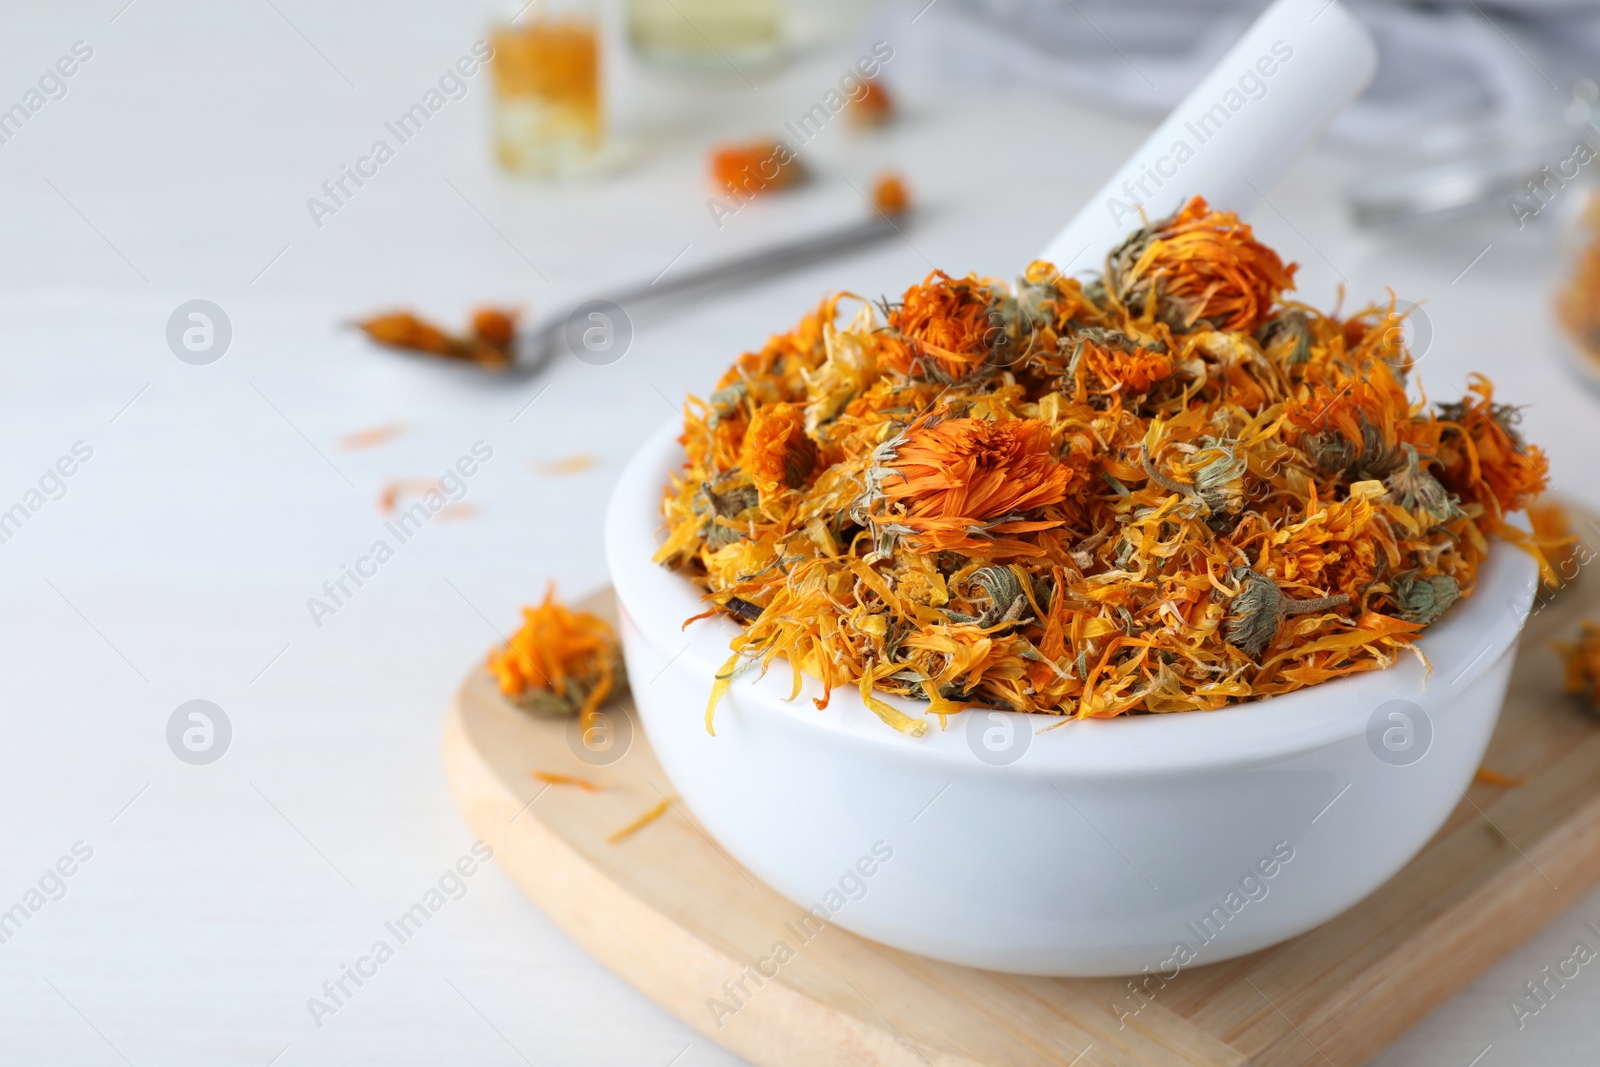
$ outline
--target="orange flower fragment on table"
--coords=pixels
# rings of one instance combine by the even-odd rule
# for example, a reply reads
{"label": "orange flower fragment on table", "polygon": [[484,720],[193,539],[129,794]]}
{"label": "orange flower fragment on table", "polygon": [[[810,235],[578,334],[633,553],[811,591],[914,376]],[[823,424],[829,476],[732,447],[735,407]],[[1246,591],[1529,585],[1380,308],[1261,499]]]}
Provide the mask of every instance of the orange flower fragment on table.
{"label": "orange flower fragment on table", "polygon": [[534,473],[547,477],[561,477],[573,475],[593,469],[598,463],[598,459],[593,453],[581,452],[555,459],[529,461],[530,468]]}
{"label": "orange flower fragment on table", "polygon": [[591,613],[571,610],[556,600],[553,584],[540,605],[523,609],[523,624],[504,647],[491,651],[487,664],[503,695],[527,710],[544,717],[590,716],[625,683],[616,633],[606,621]]}
{"label": "orange flower fragment on table", "polygon": [[892,173],[886,173],[875,182],[873,190],[873,204],[877,210],[888,216],[897,216],[909,211],[911,204],[910,195],[906,185],[902,178]]}
{"label": "orange flower fragment on table", "polygon": [[675,798],[667,797],[644,813],[638,818],[609,836],[606,841],[611,844],[616,844],[629,837],[660,818],[670,807]]}
{"label": "orange flower fragment on table", "polygon": [[353,432],[340,439],[339,446],[343,451],[354,451],[378,446],[396,438],[406,432],[408,426],[403,422],[394,422]]}
{"label": "orange flower fragment on table", "polygon": [[878,698],[883,692],[918,701],[935,717],[978,706],[1080,718],[1209,710],[1392,664],[1473,585],[1494,536],[1514,542],[1544,563],[1539,543],[1506,520],[1532,503],[1546,483],[1546,460],[1482,377],[1456,402],[1424,403],[1393,301],[1342,318],[1285,298],[1295,273],[1240,220],[1195,198],[1174,216],[1148,223],[1111,251],[1099,277],[1069,279],[1048,263],[1033,262],[1017,282],[934,272],[894,301],[832,295],[793,329],[740,356],[704,399],[689,398],[682,441],[688,461],[665,490],[666,537],[655,558],[698,583],[711,607],[742,626],[714,683],[706,720],[740,668],[786,658],[797,695],[803,673],[831,690],[848,685],[889,725],[919,735],[929,722]]}
{"label": "orange flower fragment on table", "polygon": [[386,514],[392,514],[397,511],[401,500],[408,496],[424,496],[428,493],[441,491],[438,479],[424,478],[404,478],[389,481],[384,486],[380,496],[380,509]]}
{"label": "orange flower fragment on table", "polygon": [[486,369],[499,370],[507,367],[513,362],[517,312],[483,307],[474,314],[468,334],[452,335],[408,312],[396,312],[374,317],[357,324],[374,342],[389,347],[432,355],[445,359],[470,362]]}
{"label": "orange flower fragment on table", "polygon": [[442,521],[456,521],[474,517],[479,511],[474,505],[462,502],[445,503],[444,489],[439,479],[423,478],[404,478],[389,481],[384,486],[379,499],[380,510],[387,515],[393,515],[399,510],[401,502],[408,497],[421,497],[423,505],[435,519]]}
{"label": "orange flower fragment on table", "polygon": [[599,784],[582,777],[553,772],[535,770],[530,772],[531,777],[548,785],[572,785],[580,788],[588,792],[599,792],[602,788]]}
{"label": "orange flower fragment on table", "polygon": [[1565,667],[1565,693],[1579,698],[1590,713],[1600,713],[1600,623],[1586,620],[1580,623],[1580,630],[1575,640],[1569,643],[1557,643],[1553,646],[1563,659]]}
{"label": "orange flower fragment on table", "polygon": [[1526,779],[1507,775],[1491,770],[1485,767],[1480,767],[1475,772],[1474,779],[1476,783],[1483,784],[1498,788],[1516,788],[1525,784]]}
{"label": "orange flower fragment on table", "polygon": [[717,188],[740,199],[784,190],[798,184],[807,177],[807,172],[795,154],[781,141],[758,141],[752,143],[722,146],[714,150],[711,157],[711,176]]}

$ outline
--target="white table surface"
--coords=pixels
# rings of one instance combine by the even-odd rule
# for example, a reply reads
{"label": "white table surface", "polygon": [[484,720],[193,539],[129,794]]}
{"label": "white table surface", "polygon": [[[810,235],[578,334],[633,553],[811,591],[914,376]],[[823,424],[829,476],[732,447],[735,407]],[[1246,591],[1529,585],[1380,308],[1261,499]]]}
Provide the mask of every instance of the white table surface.
{"label": "white table surface", "polygon": [[[439,770],[439,722],[456,682],[553,578],[574,599],[604,585],[600,530],[607,488],[634,445],[745,348],[789,324],[829,287],[893,295],[935,266],[1013,276],[1150,126],[1054,101],[949,91],[909,98],[901,122],[869,139],[831,127],[808,152],[820,179],[808,192],[749,207],[717,230],[706,207],[705,147],[721,136],[758,134],[806,108],[841,74],[857,43],[817,43],[797,65],[718,95],[676,90],[625,70],[613,73],[636,162],[604,183],[554,189],[507,180],[488,163],[485,75],[318,230],[304,203],[479,36],[484,5],[145,0],[5,7],[0,48],[0,107],[7,106],[78,39],[95,55],[0,153],[0,511],[81,440],[94,455],[0,550],[0,909],[9,908],[78,840],[94,854],[0,951],[0,1064],[732,1064],[740,1061],[665,1014],[587,957],[491,866],[319,1029],[305,1004],[470,847]],[[1547,314],[1551,231],[1516,232],[1508,215],[1424,235],[1384,239],[1353,233],[1337,203],[1354,163],[1324,151],[1299,162],[1254,218],[1263,236],[1299,263],[1302,297],[1326,305],[1343,279],[1348,306],[1394,291],[1424,304],[1434,337],[1420,374],[1435,397],[1453,395],[1471,369],[1491,374],[1549,452],[1561,491],[1600,505],[1598,401],[1561,367]],[[365,348],[338,327],[354,315],[403,303],[455,322],[481,300],[550,307],[599,287],[698,263],[864,210],[856,191],[888,164],[902,168],[927,211],[905,240],[717,302],[639,322],[629,355],[609,368],[564,361],[538,381],[509,388]],[[1379,1063],[1454,1065],[1595,1062],[1600,979],[1587,969],[1519,1032],[1507,1001],[1600,919],[1594,894],[1400,1040]],[[388,478],[434,476],[480,439],[495,451],[467,492],[475,517],[430,525],[320,628],[305,604],[380,534],[379,491]],[[220,303],[234,326],[231,350],[210,367],[179,363],[163,341],[168,314],[196,296]],[[235,734],[222,761],[198,768],[173,758],[163,732],[176,705],[198,697],[224,707]],[[409,432],[380,448],[342,451],[344,434],[401,419]],[[550,478],[534,465],[584,452],[599,462],[584,474]],[[914,49],[910,25],[893,42]]]}

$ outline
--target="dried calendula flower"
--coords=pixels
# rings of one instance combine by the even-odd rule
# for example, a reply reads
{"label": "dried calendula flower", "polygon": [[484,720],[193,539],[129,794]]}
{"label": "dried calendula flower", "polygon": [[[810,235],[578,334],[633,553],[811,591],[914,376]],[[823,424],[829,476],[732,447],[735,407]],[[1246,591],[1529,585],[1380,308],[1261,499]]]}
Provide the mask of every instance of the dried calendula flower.
{"label": "dried calendula flower", "polygon": [[1197,200],[1115,249],[1101,278],[1087,283],[1035,262],[1017,283],[934,271],[894,301],[831,295],[794,328],[746,354],[685,410],[685,465],[665,491],[666,536],[655,558],[701,586],[709,609],[741,626],[713,682],[706,719],[741,671],[787,663],[796,695],[806,674],[822,682],[821,706],[846,685],[886,724],[916,737],[949,714],[974,706],[1083,718],[1208,710],[1390,665],[1472,588],[1494,537],[1514,542],[1538,558],[1561,539],[1528,535],[1506,520],[1544,487],[1545,456],[1517,433],[1516,414],[1478,380],[1461,403],[1429,406],[1410,393],[1409,360],[1390,303],[1343,318],[1280,299],[1294,275],[1236,219]]}
{"label": "dried calendula flower", "polygon": [[1310,324],[1307,315],[1298,309],[1290,308],[1280,312],[1261,326],[1256,333],[1256,338],[1264,350],[1276,351],[1281,350],[1284,362],[1292,365],[1305,363],[1310,358],[1313,340],[1310,333]]}
{"label": "dried calendula flower", "polygon": [[1565,690],[1567,694],[1580,698],[1590,713],[1600,714],[1600,624],[1585,619],[1581,624],[1576,640],[1570,643],[1557,643],[1553,646],[1563,658],[1565,669]]}
{"label": "dried calendula flower", "polygon": [[1174,360],[1159,340],[1148,343],[1117,330],[1097,327],[1085,327],[1059,339],[1057,347],[1068,355],[1066,366],[1058,382],[1060,388],[1084,399],[1091,393],[1114,394],[1142,394],[1171,377],[1175,369]]}
{"label": "dried calendula flower", "polygon": [[1549,467],[1541,449],[1525,444],[1517,427],[1520,417],[1519,408],[1494,402],[1492,384],[1481,376],[1474,374],[1468,396],[1457,402],[1438,404],[1440,421],[1445,425],[1436,454],[1444,465],[1444,482],[1463,482],[1468,488],[1457,493],[1463,504],[1478,503],[1497,520],[1507,512],[1522,510],[1529,506],[1546,485]]}
{"label": "dried calendula flower", "polygon": [[1230,602],[1227,627],[1227,640],[1253,658],[1257,658],[1271,644],[1284,620],[1290,616],[1323,612],[1349,604],[1348,594],[1339,594],[1302,600],[1292,599],[1285,595],[1275,581],[1249,568],[1239,568],[1234,571],[1234,579],[1240,583],[1240,589]]}
{"label": "dried calendula flower", "polygon": [[1425,513],[1436,523],[1444,522],[1460,511],[1456,502],[1439,481],[1421,467],[1421,460],[1414,445],[1406,443],[1401,446],[1406,455],[1406,465],[1388,476],[1386,484],[1405,510]]}
{"label": "dried calendula flower", "polygon": [[1323,471],[1340,474],[1352,480],[1383,479],[1406,462],[1400,443],[1401,424],[1396,416],[1409,416],[1410,408],[1403,385],[1392,370],[1387,375],[1348,380],[1341,383],[1314,383],[1302,394],[1288,400],[1284,408],[1290,424],[1298,430],[1297,444]]}
{"label": "dried calendula flower", "polygon": [[975,592],[968,595],[981,610],[979,614],[974,615],[953,611],[946,612],[953,621],[973,623],[984,628],[1017,622],[1029,611],[1029,604],[1021,580],[1010,566],[991,565],[977,569],[968,579]]}
{"label": "dried calendula flower", "polygon": [[472,334],[477,341],[497,351],[504,352],[509,351],[515,337],[516,325],[516,315],[503,310],[494,308],[482,308],[475,312],[472,319]]}
{"label": "dried calendula flower", "polygon": [[1247,466],[1239,457],[1233,443],[1202,437],[1199,447],[1193,449],[1181,472],[1188,480],[1179,482],[1161,471],[1151,457],[1147,445],[1141,441],[1141,463],[1147,476],[1166,491],[1176,493],[1196,503],[1203,518],[1217,514],[1230,514],[1239,510],[1243,502],[1243,477]]}
{"label": "dried calendula flower", "polygon": [[853,122],[859,126],[883,126],[893,118],[895,111],[895,100],[882,82],[876,79],[861,79],[861,92],[849,98],[847,108]]}
{"label": "dried calendula flower", "polygon": [[722,146],[714,150],[711,159],[712,180],[718,188],[739,199],[782,190],[800,183],[808,174],[793,151],[782,141],[774,140]]}
{"label": "dried calendula flower", "polygon": [[397,312],[376,316],[357,324],[374,342],[390,347],[435,355],[447,358],[458,358],[456,340],[438,328],[408,312]]}
{"label": "dried calendula flower", "polygon": [[[1049,426],[1038,420],[990,421],[966,417],[912,426],[889,466],[894,475],[881,486],[886,499],[899,507],[881,519],[908,531],[931,548],[965,547],[979,537],[994,546],[1003,543],[995,536],[1025,533],[1056,525],[1050,521],[1012,518],[1061,500],[1075,473],[1071,467],[1057,462],[1052,454]],[[1019,542],[1011,542],[1017,552],[1032,553]]]}
{"label": "dried calendula flower", "polygon": [[1238,454],[1237,443],[1203,436],[1199,441],[1199,447],[1186,462],[1187,471],[1193,479],[1193,486],[1200,499],[1212,513],[1231,514],[1238,511],[1243,506],[1245,462]]}
{"label": "dried calendula flower", "polygon": [[1451,575],[1439,574],[1431,577],[1403,576],[1395,580],[1395,590],[1401,617],[1409,621],[1427,625],[1437,620],[1461,595],[1460,584]]}
{"label": "dried calendula flower", "polygon": [[804,410],[799,404],[777,402],[758,408],[746,431],[741,451],[740,466],[753,480],[761,498],[771,497],[784,489],[797,489],[803,486],[815,467],[817,459],[817,446],[806,436]]}
{"label": "dried calendula flower", "polygon": [[1213,211],[1203,199],[1197,197],[1175,215],[1144,226],[1110,254],[1107,268],[1108,280],[1119,301],[1135,314],[1141,314],[1151,302],[1159,320],[1188,329],[1203,320],[1221,329],[1253,332],[1267,319],[1282,290],[1293,289],[1293,266],[1285,267],[1275,252],[1255,241],[1250,227],[1229,213]]}
{"label": "dried calendula flower", "polygon": [[696,513],[702,517],[702,537],[707,545],[719,549],[740,539],[744,535],[737,522],[741,517],[760,503],[760,492],[743,474],[736,471],[714,482],[703,483],[695,503]]}
{"label": "dried calendula flower", "polygon": [[888,310],[890,333],[880,347],[890,367],[902,373],[949,384],[985,367],[1002,349],[1006,336],[1004,319],[997,305],[1008,294],[1001,283],[974,279],[954,279],[936,270],[921,284],[906,291],[900,304]]}
{"label": "dried calendula flower", "polygon": [[524,623],[504,647],[492,651],[486,664],[506,697],[525,709],[543,717],[568,717],[593,714],[625,682],[617,638],[610,625],[592,613],[572,611],[556,600],[553,584],[539,606],[523,608]]}
{"label": "dried calendula flower", "polygon": [[872,196],[874,207],[885,215],[894,216],[903,214],[910,209],[911,201],[909,191],[903,179],[898,174],[886,173],[878,178],[874,184]]}

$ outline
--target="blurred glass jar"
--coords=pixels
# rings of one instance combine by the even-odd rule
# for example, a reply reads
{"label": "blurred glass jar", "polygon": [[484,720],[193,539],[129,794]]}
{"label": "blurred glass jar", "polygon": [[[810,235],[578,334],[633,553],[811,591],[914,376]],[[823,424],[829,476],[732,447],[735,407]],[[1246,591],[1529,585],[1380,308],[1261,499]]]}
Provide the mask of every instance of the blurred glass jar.
{"label": "blurred glass jar", "polygon": [[491,63],[495,93],[493,126],[497,158],[508,171],[532,177],[559,178],[585,174],[596,167],[605,144],[605,126],[600,83],[600,28],[593,0],[534,0],[519,17],[494,27],[490,36],[494,51]]}
{"label": "blurred glass jar", "polygon": [[779,57],[783,43],[783,0],[627,0],[627,22],[630,45],[641,57],[664,66],[689,70],[722,71],[729,66],[764,65]]}

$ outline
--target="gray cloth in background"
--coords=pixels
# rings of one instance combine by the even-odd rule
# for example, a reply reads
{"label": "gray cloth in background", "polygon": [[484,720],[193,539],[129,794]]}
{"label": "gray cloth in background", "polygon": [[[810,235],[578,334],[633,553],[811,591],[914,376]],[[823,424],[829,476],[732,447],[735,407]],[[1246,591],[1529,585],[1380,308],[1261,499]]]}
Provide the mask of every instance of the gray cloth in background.
{"label": "gray cloth in background", "polygon": [[[1196,84],[1267,3],[1263,0],[940,0],[896,0],[881,14],[875,36],[896,43],[897,56],[884,72],[891,81],[1034,87],[1137,113],[1164,114]],[[1522,0],[1495,4],[1443,1],[1432,4],[1345,0],[1346,6],[1372,31],[1380,52],[1379,72],[1371,89],[1334,124],[1329,137],[1348,145],[1440,155],[1489,140],[1522,141],[1559,125],[1569,87],[1579,77],[1600,76],[1600,4],[1593,0]]]}

